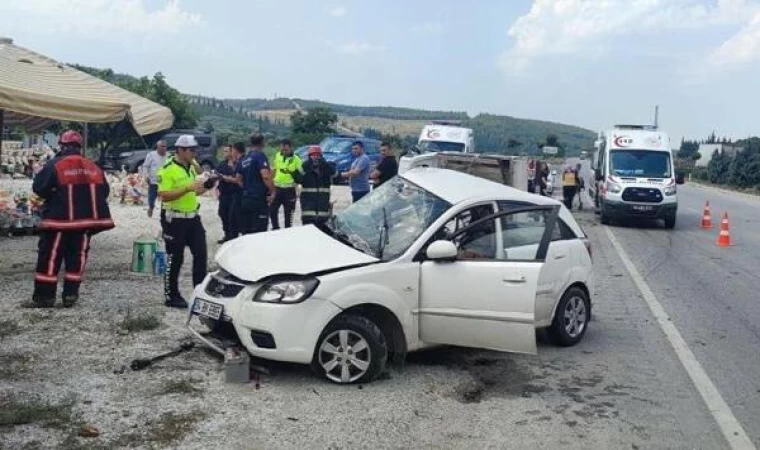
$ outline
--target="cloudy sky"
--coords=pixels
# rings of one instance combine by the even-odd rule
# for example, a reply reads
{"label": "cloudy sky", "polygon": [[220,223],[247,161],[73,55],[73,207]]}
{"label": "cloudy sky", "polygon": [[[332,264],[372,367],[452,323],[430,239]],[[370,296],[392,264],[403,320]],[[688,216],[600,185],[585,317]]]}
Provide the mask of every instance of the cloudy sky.
{"label": "cloudy sky", "polygon": [[703,137],[714,130],[720,135],[740,137],[760,133],[760,0],[485,0],[466,2],[454,0],[378,1],[230,0],[25,0],[0,2],[0,36],[11,36],[16,43],[65,62],[104,67],[136,75],[149,75],[161,70],[180,91],[223,97],[260,97],[287,96],[363,105],[385,105],[495,113],[575,124],[595,130],[617,123],[651,121],[655,103],[660,105],[660,125],[675,136]]}

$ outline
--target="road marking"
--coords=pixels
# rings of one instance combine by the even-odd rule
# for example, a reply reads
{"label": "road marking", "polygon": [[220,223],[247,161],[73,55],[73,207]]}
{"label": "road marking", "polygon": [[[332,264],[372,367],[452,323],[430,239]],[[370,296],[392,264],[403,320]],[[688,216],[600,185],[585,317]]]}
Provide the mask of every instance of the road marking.
{"label": "road marking", "polygon": [[623,263],[645,300],[651,311],[673,348],[692,381],[706,404],[732,449],[755,450],[756,448],[722,397],[718,390],[694,355],[669,317],[609,227],[605,227],[608,236]]}

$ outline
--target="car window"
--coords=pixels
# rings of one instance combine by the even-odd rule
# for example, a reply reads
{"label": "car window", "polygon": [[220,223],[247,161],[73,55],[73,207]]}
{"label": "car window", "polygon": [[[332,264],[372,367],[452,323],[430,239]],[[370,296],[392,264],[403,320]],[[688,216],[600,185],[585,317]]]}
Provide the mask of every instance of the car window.
{"label": "car window", "polygon": [[211,144],[211,137],[209,136],[198,136],[197,135],[196,140],[201,147],[209,147]]}
{"label": "car window", "polygon": [[501,256],[504,260],[527,260],[531,261],[537,259],[537,254],[546,226],[547,220],[550,214],[549,211],[542,210],[540,211],[518,212],[500,217],[502,229],[501,233],[502,237],[502,248],[503,252]]}
{"label": "car window", "polygon": [[456,232],[464,228],[479,219],[495,213],[492,204],[486,204],[474,207],[461,212],[444,224],[435,236],[434,240],[442,239],[449,240],[456,234]]}
{"label": "car window", "polygon": [[569,227],[565,222],[558,218],[555,227],[552,234],[552,241],[569,240],[576,239],[577,237],[573,231]]}
{"label": "car window", "polygon": [[485,221],[455,236],[453,240],[458,249],[458,259],[463,260],[473,260],[486,259],[493,260],[498,259],[496,228],[496,219]]}

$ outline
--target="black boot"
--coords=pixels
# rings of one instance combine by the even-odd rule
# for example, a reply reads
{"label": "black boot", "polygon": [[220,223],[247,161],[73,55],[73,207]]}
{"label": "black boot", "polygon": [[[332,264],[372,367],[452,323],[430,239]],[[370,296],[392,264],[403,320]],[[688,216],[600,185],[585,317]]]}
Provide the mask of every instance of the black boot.
{"label": "black boot", "polygon": [[78,299],[78,295],[74,294],[70,294],[68,295],[63,295],[62,300],[62,301],[64,308],[68,308],[72,307],[77,303]]}
{"label": "black boot", "polygon": [[53,308],[55,304],[55,298],[38,296],[34,295],[31,301],[27,301],[21,304],[22,308]]}
{"label": "black boot", "polygon": [[181,297],[182,296],[178,294],[174,294],[176,295],[171,295],[165,299],[165,306],[175,308],[184,309],[188,309],[188,304],[185,299]]}

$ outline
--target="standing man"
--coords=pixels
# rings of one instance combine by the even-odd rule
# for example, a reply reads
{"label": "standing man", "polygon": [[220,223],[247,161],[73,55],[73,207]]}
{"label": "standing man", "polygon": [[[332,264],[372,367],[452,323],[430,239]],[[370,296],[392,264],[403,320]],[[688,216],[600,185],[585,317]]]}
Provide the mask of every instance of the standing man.
{"label": "standing man", "polygon": [[108,204],[109,187],[102,170],[91,161],[81,155],[82,139],[80,133],[70,130],[63,133],[59,139],[60,151],[54,158],[47,162],[33,180],[33,192],[45,200],[41,214],[39,248],[32,302],[24,305],[31,307],[53,307],[55,303],[58,275],[61,265],[66,264],[62,296],[63,307],[72,307],[78,300],[80,286],[87,259],[91,235],[114,228]]}
{"label": "standing man", "polygon": [[568,166],[564,171],[562,175],[563,196],[565,205],[570,211],[572,208],[573,200],[578,187],[577,186],[577,177],[575,172],[572,167]]}
{"label": "standing man", "polygon": [[268,225],[268,209],[274,199],[276,193],[268,160],[263,152],[264,144],[264,137],[260,134],[256,134],[251,137],[251,150],[242,160],[237,169],[236,176],[242,188],[241,208],[240,212],[241,220],[241,233],[248,234],[267,231]]}
{"label": "standing man", "polygon": [[398,171],[398,164],[389,143],[383,142],[380,147],[380,151],[382,159],[371,174],[370,176],[374,182],[374,187],[377,188],[385,182],[397,175]]}
{"label": "standing man", "polygon": [[192,135],[181,135],[176,142],[176,154],[165,163],[158,173],[158,192],[165,208],[165,230],[164,237],[167,249],[167,269],[164,276],[165,306],[180,308],[187,308],[187,302],[182,298],[178,286],[179,273],[183,263],[185,246],[189,247],[193,257],[192,277],[194,286],[200,285],[207,273],[207,251],[205,230],[198,213],[200,205],[197,197],[213,186],[213,178],[205,182],[196,179],[197,173],[193,162],[198,144]]}
{"label": "standing man", "polygon": [[362,142],[357,140],[352,144],[352,151],[355,158],[349,171],[344,172],[342,176],[348,179],[351,189],[352,197],[352,201],[356,202],[369,193],[370,189],[369,181],[370,167],[370,160],[364,151],[364,146]]}
{"label": "standing man", "polygon": [[582,167],[580,163],[578,163],[575,168],[576,178],[576,184],[577,188],[576,193],[578,198],[579,206],[579,211],[583,209],[582,196],[581,192],[585,189],[585,183],[583,178],[581,172]]}
{"label": "standing man", "polygon": [[284,209],[284,225],[287,229],[292,226],[292,217],[296,207],[297,196],[296,191],[296,183],[293,175],[297,173],[301,168],[302,162],[299,156],[293,154],[292,145],[289,139],[282,139],[281,144],[280,151],[275,154],[273,167],[274,173],[274,183],[276,194],[269,211],[273,230],[279,229],[279,212],[281,205]]}
{"label": "standing man", "polygon": [[332,179],[335,173],[335,168],[324,159],[320,147],[316,146],[311,146],[308,150],[308,159],[302,165],[300,180],[302,185],[301,200],[301,204],[302,224],[324,224],[330,216],[330,192]]}
{"label": "standing man", "polygon": [[167,147],[165,141],[159,140],[156,144],[156,150],[150,152],[147,156],[142,166],[145,177],[149,184],[148,193],[148,216],[150,219],[153,215],[155,205],[158,194],[157,172],[165,164]]}
{"label": "standing man", "polygon": [[239,158],[239,153],[233,149],[233,145],[229,145],[224,148],[224,154],[225,160],[220,163],[216,169],[216,172],[219,176],[218,193],[219,191],[219,202],[218,213],[222,222],[222,226],[224,234],[223,238],[216,243],[221,244],[237,237],[237,228],[236,219],[233,214],[235,198],[239,192],[241,188],[235,175],[237,165]]}

